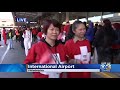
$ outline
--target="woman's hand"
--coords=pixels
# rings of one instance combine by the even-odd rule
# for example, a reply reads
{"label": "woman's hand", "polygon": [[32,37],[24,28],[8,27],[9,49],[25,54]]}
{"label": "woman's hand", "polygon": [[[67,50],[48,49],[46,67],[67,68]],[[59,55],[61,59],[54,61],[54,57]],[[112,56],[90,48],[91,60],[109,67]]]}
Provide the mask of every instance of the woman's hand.
{"label": "woman's hand", "polygon": [[40,64],[37,62],[33,63],[31,64]]}
{"label": "woman's hand", "polygon": [[67,62],[70,64],[76,64],[75,60],[76,61],[77,60],[73,59],[71,59]]}
{"label": "woman's hand", "polygon": [[82,64],[89,64],[89,61],[87,59],[83,59],[85,60],[81,61]]}
{"label": "woman's hand", "polygon": [[68,63],[73,64],[81,64],[81,61],[76,59],[71,59],[71,61],[70,59]]}

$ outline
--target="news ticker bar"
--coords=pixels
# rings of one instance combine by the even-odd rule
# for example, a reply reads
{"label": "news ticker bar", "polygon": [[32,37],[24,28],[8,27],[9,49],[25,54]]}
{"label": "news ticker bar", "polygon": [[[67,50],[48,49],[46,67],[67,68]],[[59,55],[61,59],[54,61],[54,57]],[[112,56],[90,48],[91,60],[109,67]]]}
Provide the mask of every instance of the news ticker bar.
{"label": "news ticker bar", "polygon": [[48,72],[107,72],[105,71],[110,72],[120,72],[120,64],[0,64],[0,72],[43,72],[41,71]]}
{"label": "news ticker bar", "polygon": [[27,72],[44,72],[42,71],[47,72],[100,72],[100,69],[27,69]]}

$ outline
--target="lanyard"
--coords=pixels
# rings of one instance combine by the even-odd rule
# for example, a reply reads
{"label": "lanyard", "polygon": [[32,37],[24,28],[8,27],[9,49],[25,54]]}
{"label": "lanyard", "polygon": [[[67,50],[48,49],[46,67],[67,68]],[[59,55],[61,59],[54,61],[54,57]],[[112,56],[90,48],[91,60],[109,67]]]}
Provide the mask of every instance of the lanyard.
{"label": "lanyard", "polygon": [[45,42],[47,46],[51,52],[52,53],[52,57],[56,64],[60,64],[59,58],[57,54],[56,45],[55,48],[55,54],[53,54],[51,49],[50,48],[50,47],[46,41]]}
{"label": "lanyard", "polygon": [[59,58],[56,51],[56,46],[55,49],[55,54],[52,55],[55,57],[53,57],[56,63],[59,64],[60,64]]}

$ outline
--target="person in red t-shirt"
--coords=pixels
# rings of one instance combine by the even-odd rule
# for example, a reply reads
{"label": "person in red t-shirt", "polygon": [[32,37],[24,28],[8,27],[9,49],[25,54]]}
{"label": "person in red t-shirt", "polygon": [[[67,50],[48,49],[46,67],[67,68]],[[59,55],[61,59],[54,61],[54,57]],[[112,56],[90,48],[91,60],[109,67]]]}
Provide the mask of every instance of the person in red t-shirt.
{"label": "person in red t-shirt", "polygon": [[[79,21],[75,21],[72,26],[73,36],[73,38],[68,40],[65,44],[65,48],[68,58],[69,58],[68,63],[73,64],[90,64],[90,60],[91,52],[90,43],[87,39],[86,40],[84,36],[86,32],[86,28],[84,24],[83,23]],[[89,72],[68,72],[67,75],[68,78],[89,78],[91,77],[91,73]]]}
{"label": "person in red t-shirt", "polygon": [[32,31],[33,36],[33,40],[34,42],[37,38],[38,30],[35,28],[33,28]]}
{"label": "person in red t-shirt", "polygon": [[3,32],[2,35],[3,33],[2,37],[3,35],[4,44],[7,45],[7,33],[5,28],[3,28]]}
{"label": "person in red t-shirt", "polygon": [[69,21],[65,23],[67,24],[65,25],[63,31],[67,32],[66,33],[66,35],[67,35],[69,31],[70,25]]}
{"label": "person in red t-shirt", "polygon": [[37,38],[39,42],[43,37],[43,32],[39,32],[37,35]]}
{"label": "person in red t-shirt", "polygon": [[[66,57],[65,48],[63,44],[59,43],[59,41],[57,41],[57,38],[60,32],[60,26],[59,22],[53,19],[51,20],[47,20],[44,22],[43,23],[43,32],[46,36],[46,38],[41,40],[42,41],[34,44],[33,45],[31,49],[30,49],[28,54],[25,60],[24,59],[24,64],[28,64],[32,63],[37,64],[62,64],[66,62]],[[36,72],[32,75],[34,75],[34,78],[59,78],[63,76],[63,73],[59,73],[53,72],[50,73],[46,72]]]}
{"label": "person in red t-shirt", "polygon": [[115,39],[112,46],[113,56],[113,63],[116,64],[120,64],[120,23],[114,23],[112,26],[114,30],[115,35]]}

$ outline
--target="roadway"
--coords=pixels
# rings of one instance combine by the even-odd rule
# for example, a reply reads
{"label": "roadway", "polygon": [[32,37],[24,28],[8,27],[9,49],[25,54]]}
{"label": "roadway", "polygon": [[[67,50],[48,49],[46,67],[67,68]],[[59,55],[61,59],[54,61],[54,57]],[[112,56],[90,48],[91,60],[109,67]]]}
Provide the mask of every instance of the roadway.
{"label": "roadway", "polygon": [[[23,64],[23,62],[25,58],[25,54],[24,49],[21,48],[20,43],[21,42],[18,42],[14,41],[14,49],[8,49],[8,46],[4,46],[3,41],[0,41],[0,44],[3,46],[0,46],[0,64]],[[0,78],[32,78],[32,73],[26,73],[28,72],[21,73],[23,72],[19,73],[14,73],[0,72]],[[100,73],[96,72],[98,73],[93,73],[91,74],[91,78],[120,78],[120,73],[108,73],[98,72]],[[95,63],[98,61],[93,61],[93,63]]]}

